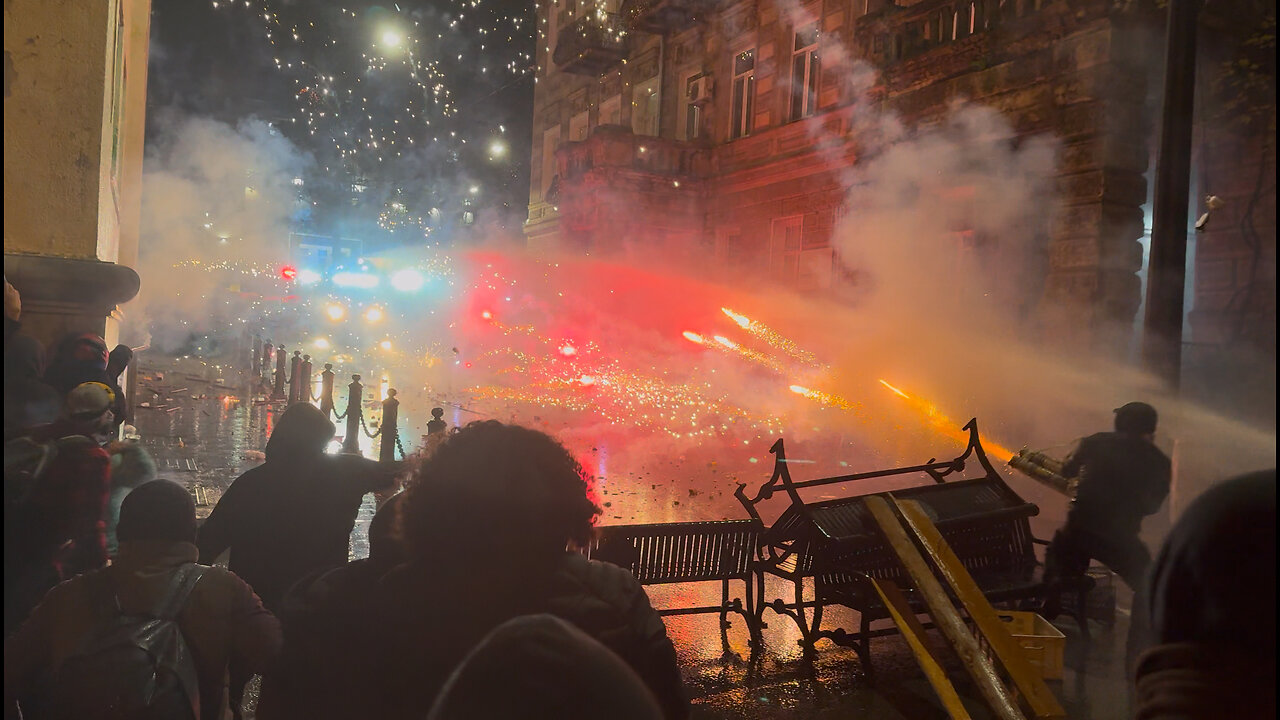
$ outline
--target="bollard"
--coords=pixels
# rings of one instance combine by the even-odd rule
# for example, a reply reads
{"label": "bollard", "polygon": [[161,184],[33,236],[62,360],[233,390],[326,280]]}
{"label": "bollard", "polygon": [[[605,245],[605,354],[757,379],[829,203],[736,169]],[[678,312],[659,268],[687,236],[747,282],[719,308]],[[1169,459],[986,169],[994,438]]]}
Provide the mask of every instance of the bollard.
{"label": "bollard", "polygon": [[381,437],[379,461],[389,463],[394,461],[394,456],[398,431],[397,427],[399,402],[396,398],[397,390],[388,388],[387,398],[382,405],[383,410],[381,427],[380,431]]}
{"label": "bollard", "polygon": [[427,424],[428,436],[444,433],[447,427],[447,423],[442,418],[444,412],[443,408],[437,407],[431,410],[432,419]]}
{"label": "bollard", "polygon": [[321,374],[322,380],[322,387],[320,401],[320,408],[327,419],[331,414],[335,414],[334,405],[334,380],[335,374],[332,370],[332,364],[324,363],[324,370]]}
{"label": "bollard", "polygon": [[264,342],[262,349],[262,354],[261,371],[257,380],[260,387],[264,388],[264,392],[268,392],[271,385],[271,368],[273,360],[273,346],[269,339]]}
{"label": "bollard", "polygon": [[276,366],[274,378],[274,385],[272,395],[273,399],[278,400],[282,400],[287,398],[285,387],[286,378],[285,369],[285,352],[283,346],[276,348],[275,352]]}
{"label": "bollard", "polygon": [[424,452],[428,455],[432,454],[435,450],[444,440],[447,436],[446,432],[447,424],[442,417],[444,412],[443,408],[437,407],[431,410],[432,419],[427,424],[427,435],[423,436],[423,445]]}
{"label": "bollard", "polygon": [[288,405],[296,404],[300,398],[299,387],[301,364],[301,350],[295,350],[290,361],[290,372],[288,380]]}
{"label": "bollard", "polygon": [[348,387],[349,392],[347,408],[345,412],[346,424],[346,432],[342,448],[343,453],[360,454],[358,435],[360,431],[361,406],[363,386],[360,381],[362,377],[358,374],[352,374],[352,381]]}
{"label": "bollard", "polygon": [[313,378],[311,356],[307,354],[303,356],[300,368],[301,373],[299,389],[299,401],[308,404],[312,404],[313,398],[312,394]]}

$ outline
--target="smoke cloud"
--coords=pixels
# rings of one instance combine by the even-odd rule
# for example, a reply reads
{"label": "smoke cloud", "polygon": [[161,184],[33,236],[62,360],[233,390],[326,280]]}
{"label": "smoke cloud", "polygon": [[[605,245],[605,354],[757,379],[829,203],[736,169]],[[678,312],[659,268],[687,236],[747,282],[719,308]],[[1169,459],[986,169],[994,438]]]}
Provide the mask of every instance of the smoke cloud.
{"label": "smoke cloud", "polygon": [[291,220],[302,210],[295,178],[300,178],[310,159],[265,122],[251,119],[234,126],[214,120],[162,112],[144,162],[140,249],[140,269],[146,279],[139,302],[153,331],[153,344],[170,353],[181,349],[195,338],[245,322],[244,305],[256,305],[255,296],[277,294],[273,273],[287,253]]}

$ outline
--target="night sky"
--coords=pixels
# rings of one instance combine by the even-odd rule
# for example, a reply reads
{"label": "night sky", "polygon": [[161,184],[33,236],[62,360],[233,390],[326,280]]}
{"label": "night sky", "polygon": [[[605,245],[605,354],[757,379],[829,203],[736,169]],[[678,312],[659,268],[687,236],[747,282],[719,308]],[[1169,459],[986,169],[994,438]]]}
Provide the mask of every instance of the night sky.
{"label": "night sky", "polygon": [[[204,117],[234,125],[253,119],[269,122],[311,159],[306,185],[318,208],[306,230],[324,233],[370,232],[372,222],[387,236],[408,243],[421,239],[433,208],[449,217],[468,210],[518,230],[527,199],[533,85],[534,11],[528,0],[412,0],[382,5],[308,0],[154,0],[148,100],[148,138],[154,139],[174,116]],[[356,208],[349,198],[353,182],[367,188]]]}

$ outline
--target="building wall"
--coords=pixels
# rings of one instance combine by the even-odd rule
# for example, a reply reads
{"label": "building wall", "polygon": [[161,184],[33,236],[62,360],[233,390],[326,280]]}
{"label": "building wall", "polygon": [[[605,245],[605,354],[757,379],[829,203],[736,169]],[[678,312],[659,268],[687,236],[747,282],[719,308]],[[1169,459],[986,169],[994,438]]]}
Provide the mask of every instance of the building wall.
{"label": "building wall", "polygon": [[24,296],[24,328],[48,342],[71,330],[116,334],[116,325],[107,319],[115,307],[131,299],[139,288],[136,273],[121,264],[136,261],[140,201],[150,0],[11,0],[4,8],[5,66],[4,243],[6,275]]}
{"label": "building wall", "polygon": [[[600,247],[646,231],[665,237],[693,231],[693,242],[714,251],[719,268],[758,271],[799,287],[822,287],[842,280],[831,262],[831,234],[840,222],[849,168],[858,162],[858,120],[851,69],[856,61],[869,62],[879,74],[867,101],[916,127],[938,122],[956,100],[967,99],[998,109],[1013,126],[1011,141],[1047,133],[1061,142],[1056,180],[1060,210],[1026,237],[1042,265],[1025,331],[1030,337],[1085,351],[1124,354],[1132,347],[1134,321],[1140,305],[1143,225],[1160,35],[1158,19],[1095,0],[1078,3],[1044,0],[922,0],[894,4],[881,0],[759,0],[731,1],[665,0],[625,3],[617,11],[631,23],[626,51],[613,63],[608,53],[554,55],[558,43],[593,50],[563,29],[584,12],[567,0],[539,4],[540,40],[528,237],[532,246],[570,239],[576,247]],[[580,155],[592,155],[568,136],[574,117],[587,112],[593,147],[599,109],[614,93],[622,96],[621,124],[630,128],[637,106],[636,89],[656,73],[662,75],[662,141],[706,156],[686,173],[645,172],[639,153],[582,171]],[[788,113],[795,32],[814,23],[819,27],[822,70],[816,89],[816,114],[793,122]],[[1208,328],[1215,283],[1238,292],[1242,249],[1233,239],[1220,251],[1208,236],[1208,248],[1200,254],[1199,326]],[[751,133],[735,139],[731,132],[734,56],[754,47],[754,107]],[[712,90],[697,138],[685,137],[683,81],[697,71],[711,76]],[[680,189],[665,188],[662,202],[680,210],[665,216],[637,189],[680,181]],[[543,163],[545,131],[559,127],[558,160]],[[1274,195],[1264,225],[1271,234],[1270,277],[1274,277]],[[1261,312],[1274,327],[1274,279]],[[969,15],[975,19],[973,33],[956,32],[950,27]],[[550,198],[542,192],[549,172],[558,172]],[[602,205],[615,208],[607,217],[596,212]]]}

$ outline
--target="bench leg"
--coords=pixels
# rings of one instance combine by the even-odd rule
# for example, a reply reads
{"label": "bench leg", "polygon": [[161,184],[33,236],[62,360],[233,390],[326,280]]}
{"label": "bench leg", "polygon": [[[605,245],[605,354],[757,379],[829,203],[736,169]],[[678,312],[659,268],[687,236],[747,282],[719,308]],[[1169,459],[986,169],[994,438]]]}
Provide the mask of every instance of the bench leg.
{"label": "bench leg", "polygon": [[750,645],[753,651],[761,647],[762,643],[760,628],[760,615],[755,600],[755,591],[753,574],[743,578],[744,586],[745,617],[750,637]]}
{"label": "bench leg", "polygon": [[[804,581],[802,577],[794,583],[795,611],[795,619],[803,638],[798,642],[806,652],[813,651],[815,642],[814,633],[816,629],[817,622],[811,624],[805,609],[804,592]],[[821,606],[815,606],[814,619],[820,622]]]}
{"label": "bench leg", "polygon": [[727,655],[730,654],[730,647],[727,634],[727,631],[730,624],[727,617],[730,606],[729,589],[729,583],[728,579],[722,579],[722,597],[719,614],[720,624],[720,630],[723,654]]}

